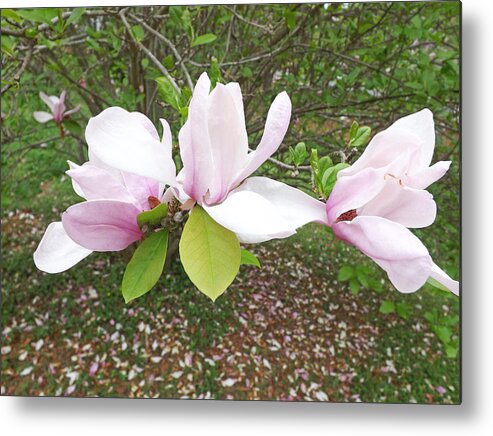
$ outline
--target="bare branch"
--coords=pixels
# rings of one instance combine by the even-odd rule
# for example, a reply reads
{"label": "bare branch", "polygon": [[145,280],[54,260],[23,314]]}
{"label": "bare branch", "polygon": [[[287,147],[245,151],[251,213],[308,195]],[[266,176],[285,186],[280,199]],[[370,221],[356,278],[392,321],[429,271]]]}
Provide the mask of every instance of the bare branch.
{"label": "bare branch", "polygon": [[143,44],[134,37],[129,24],[125,16],[125,9],[122,9],[119,13],[119,15],[130,36],[134,42],[147,56],[155,65],[167,78],[178,93],[181,94],[181,90],[180,89],[173,78],[169,72],[153,54],[150,50],[146,48]]}
{"label": "bare branch", "polygon": [[32,45],[31,45],[18,71],[14,75],[11,82],[7,84],[1,89],[0,94],[2,94],[12,87],[15,83],[19,82],[20,79],[22,75],[26,69],[31,59],[34,50]]}
{"label": "bare branch", "polygon": [[160,33],[158,32],[142,20],[137,17],[133,14],[130,13],[129,15],[131,18],[139,23],[150,32],[167,44],[172,51],[176,58],[185,76],[188,85],[191,90],[193,90],[193,82],[186,66],[183,61],[183,59],[179,53],[176,47],[170,40]]}

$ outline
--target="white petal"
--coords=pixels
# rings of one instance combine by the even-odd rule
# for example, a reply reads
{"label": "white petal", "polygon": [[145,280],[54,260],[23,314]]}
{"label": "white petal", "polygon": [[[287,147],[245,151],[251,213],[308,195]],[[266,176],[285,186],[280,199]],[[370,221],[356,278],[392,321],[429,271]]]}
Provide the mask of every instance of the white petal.
{"label": "white petal", "polygon": [[296,188],[290,186],[266,177],[250,177],[233,192],[249,191],[260,195],[267,200],[276,208],[278,213],[290,224],[293,229],[300,227],[310,222],[317,222],[323,224],[328,224],[326,212],[326,205],[322,202]]}
{"label": "white petal", "polygon": [[168,122],[164,119],[160,119],[163,129],[162,139],[161,141],[164,146],[165,151],[169,157],[172,157],[172,135],[170,127]]}
{"label": "white petal", "polygon": [[238,234],[248,235],[265,240],[277,237],[286,237],[296,232],[292,225],[284,219],[273,204],[259,194],[248,191],[233,191],[222,203],[212,206],[203,205],[206,212],[217,222],[228,229]]}
{"label": "white petal", "polygon": [[238,112],[236,103],[234,97],[230,92],[227,87],[218,83],[209,96],[208,119],[208,127],[211,144],[211,149],[213,160],[213,168],[212,183],[209,190],[210,196],[209,203],[221,202],[228,193],[234,177],[245,166],[248,149],[248,139],[244,119],[242,119],[242,113]]}
{"label": "white petal", "polygon": [[77,244],[69,238],[65,231],[61,222],[53,222],[47,228],[33,256],[34,262],[37,268],[48,273],[58,273],[67,270],[93,252],[84,248]]}
{"label": "white petal", "polygon": [[421,228],[429,226],[435,221],[437,210],[436,204],[431,194],[424,190],[419,190],[406,187],[401,185],[398,179],[386,179],[383,189],[372,199],[358,211],[358,215],[379,216],[401,224],[406,227],[411,228]]}
{"label": "white petal", "polygon": [[[433,154],[435,137],[434,132],[433,115],[427,108],[421,111],[402,118],[398,120],[387,129],[375,135],[359,159],[350,167],[345,169],[340,172],[340,176],[352,175],[366,168],[374,168],[376,169],[386,167],[394,161],[406,155],[408,160],[406,164],[405,172],[412,173],[429,166]],[[402,174],[394,174],[398,177]]]}
{"label": "white petal", "polygon": [[422,110],[399,119],[389,128],[389,130],[404,131],[404,130],[414,135],[419,138],[421,154],[420,159],[420,167],[424,168],[430,165],[433,155],[435,143],[435,132],[433,114],[429,109],[426,108]]}
{"label": "white petal", "polygon": [[[85,199],[86,199],[85,195],[82,189],[78,183],[73,179],[71,179],[72,181],[72,185],[75,193],[81,197]],[[77,164],[69,160],[67,160],[70,170],[75,170],[81,167]]]}
{"label": "white petal", "polygon": [[144,121],[144,115],[128,112],[120,107],[112,107],[105,110],[100,114],[90,119],[86,129],[86,139],[92,153],[108,165],[116,168],[143,176],[153,178],[164,183],[173,184],[175,180],[176,169],[174,162],[166,152],[162,144],[152,132],[148,123]]}
{"label": "white petal", "polygon": [[40,97],[47,106],[49,107],[50,111],[53,111],[54,107],[55,104],[59,101],[58,97],[53,96],[49,96],[44,93],[45,92],[40,92],[39,95]]}
{"label": "white petal", "polygon": [[[66,171],[66,174],[70,176],[73,181],[78,185],[77,187],[82,193],[84,198],[88,200],[109,199],[124,201],[138,205],[141,198],[134,197],[125,186],[110,173],[87,162],[81,166]],[[141,180],[146,180],[144,177],[132,175]]]}
{"label": "white petal", "polygon": [[289,96],[285,91],[277,95],[270,108],[268,113],[263,135],[257,149],[249,154],[247,158],[247,163],[234,180],[233,186],[237,185],[250,175],[278,149],[283,140],[289,125],[292,105]]}
{"label": "white petal", "polygon": [[210,186],[213,172],[211,147],[208,129],[208,103],[210,87],[210,82],[207,73],[203,73],[200,77],[194,89],[192,98],[190,102],[188,114],[188,119],[179,132],[179,139],[180,153],[184,167],[184,191],[191,197],[200,202]]}
{"label": "white petal", "polygon": [[53,119],[53,115],[49,113],[42,111],[35,111],[33,114],[33,118],[34,116],[35,120],[41,123],[45,123]]}
{"label": "white petal", "polygon": [[413,188],[418,189],[425,189],[433,183],[443,177],[448,170],[451,164],[451,161],[441,161],[436,163],[430,167],[427,167],[413,174],[404,176],[402,180],[404,184]]}
{"label": "white petal", "polygon": [[445,272],[434,263],[433,263],[430,276],[431,277],[440,283],[456,295],[459,295],[460,290],[459,287],[459,282],[450,278]]}

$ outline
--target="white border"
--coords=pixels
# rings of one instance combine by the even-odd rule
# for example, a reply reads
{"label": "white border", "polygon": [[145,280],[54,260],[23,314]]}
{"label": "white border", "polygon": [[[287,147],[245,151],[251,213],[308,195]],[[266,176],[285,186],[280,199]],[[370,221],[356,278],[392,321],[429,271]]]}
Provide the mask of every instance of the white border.
{"label": "white border", "polygon": [[[107,435],[181,435],[196,434],[201,436],[223,434],[256,436],[269,435],[314,435],[326,434],[350,436],[354,434],[383,436],[388,435],[479,435],[492,434],[493,424],[493,292],[490,274],[492,268],[493,190],[491,162],[493,162],[492,57],[493,29],[491,14],[493,2],[484,0],[463,0],[463,224],[463,406],[448,406],[335,404],[150,400],[60,399],[0,398],[0,427],[2,434],[23,435],[83,435],[103,433]],[[133,5],[170,4],[185,4],[188,2],[140,0],[66,1],[1,0],[0,7]],[[213,4],[219,1],[204,0],[200,4]],[[239,1],[226,3],[254,3]]]}

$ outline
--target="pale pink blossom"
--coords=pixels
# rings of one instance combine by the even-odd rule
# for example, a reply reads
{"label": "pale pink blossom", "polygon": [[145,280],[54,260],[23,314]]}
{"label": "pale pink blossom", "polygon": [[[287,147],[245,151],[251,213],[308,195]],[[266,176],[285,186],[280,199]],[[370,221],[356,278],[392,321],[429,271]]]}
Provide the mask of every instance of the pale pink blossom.
{"label": "pale pink blossom", "polygon": [[50,112],[39,111],[35,111],[33,115],[36,120],[41,123],[45,123],[51,120],[54,120],[56,124],[60,124],[64,118],[80,110],[80,105],[70,110],[66,111],[65,100],[66,95],[66,91],[63,91],[59,97],[55,96],[47,96],[44,92],[40,92],[39,96],[43,101],[49,108]]}
{"label": "pale pink blossom", "polygon": [[274,100],[268,114],[262,138],[255,151],[249,152],[241,90],[237,83],[219,84],[211,91],[211,84],[208,75],[204,72],[198,80],[189,106],[188,119],[178,134],[183,167],[175,180],[171,178],[171,149],[149,139],[148,135],[135,119],[130,119],[121,108],[110,108],[90,120],[86,132],[86,137],[95,154],[103,161],[116,168],[153,178],[171,186],[165,195],[166,200],[175,195],[182,203],[199,204],[217,222],[237,234],[242,242],[260,242],[275,238],[287,237],[295,233],[297,228],[311,221],[325,222],[325,205],[312,197],[292,187],[265,177],[248,177],[279,148],[288,127],[291,113],[291,103],[287,94],[282,91]]}
{"label": "pale pink blossom", "polygon": [[358,248],[387,272],[390,280],[399,291],[406,293],[418,290],[431,276],[455,294],[459,294],[459,285],[434,263],[425,246],[408,228],[423,228],[432,224],[436,216],[436,204],[432,195],[425,190],[431,183],[442,177],[450,166],[450,162],[439,162],[430,166],[435,144],[433,115],[428,108],[400,119],[387,129],[374,137],[360,158],[350,167],[339,172],[336,184],[327,202],[327,220],[337,237]]}
{"label": "pale pink blossom", "polygon": [[[56,273],[64,271],[76,264],[94,251],[121,251],[134,242],[140,240],[143,234],[137,223],[137,216],[140,212],[151,209],[149,197],[162,198],[162,188],[157,180],[129,173],[106,165],[95,156],[89,143],[89,161],[80,166],[69,162],[70,170],[66,173],[71,177],[74,191],[86,200],[69,207],[62,215],[61,222],[54,222],[49,225],[34,255],[34,262],[40,270],[50,273]],[[157,130],[151,130],[152,123],[145,117],[126,112],[127,117],[138,120],[151,139],[158,138]],[[171,148],[170,137],[166,145]]]}

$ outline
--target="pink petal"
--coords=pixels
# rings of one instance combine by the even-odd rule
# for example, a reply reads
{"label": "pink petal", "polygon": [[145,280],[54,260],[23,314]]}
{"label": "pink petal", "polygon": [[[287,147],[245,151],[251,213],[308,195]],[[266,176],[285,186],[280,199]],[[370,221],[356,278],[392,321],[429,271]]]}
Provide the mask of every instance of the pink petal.
{"label": "pink petal", "polygon": [[436,217],[437,209],[436,204],[431,194],[423,190],[418,190],[402,186],[397,179],[388,178],[385,182],[383,189],[372,199],[358,211],[358,214],[364,216],[379,216],[398,223],[409,228],[419,228],[426,227],[432,224]]}
{"label": "pink petal", "polygon": [[139,208],[143,210],[147,210],[150,208],[148,200],[149,196],[160,197],[159,188],[159,182],[153,179],[140,176],[126,172],[122,172],[123,177],[126,190],[129,193],[132,200],[135,200]]}
{"label": "pink petal", "polygon": [[36,250],[33,255],[34,262],[37,268],[48,273],[57,273],[62,272],[70,268],[92,253],[92,251],[82,247],[69,238],[65,231],[61,222],[52,222],[47,228]]}
{"label": "pink petal", "polygon": [[242,119],[243,111],[239,112],[234,97],[225,85],[217,84],[209,97],[208,126],[214,170],[212,177],[212,183],[209,190],[210,196],[208,203],[213,204],[222,200],[228,193],[234,177],[246,163],[248,148],[248,139],[244,119]]}
{"label": "pink petal", "polygon": [[257,149],[249,154],[246,165],[240,172],[235,179],[233,186],[241,183],[244,179],[250,175],[278,149],[285,135],[288,128],[291,115],[291,102],[289,96],[285,91],[277,95],[270,108],[268,113],[263,135]]}
{"label": "pink petal", "polygon": [[[85,195],[82,189],[74,179],[72,177],[72,185],[75,193],[81,197],[85,199],[86,199]],[[75,170],[81,167],[81,166],[69,160],[67,160],[68,165],[70,170]]]}
{"label": "pink petal", "polygon": [[427,167],[411,175],[407,175],[402,178],[403,183],[406,185],[416,189],[425,189],[433,183],[441,178],[448,170],[451,164],[451,161],[441,161],[436,163],[430,167]]}
{"label": "pink petal", "polygon": [[[105,170],[97,167],[89,163],[85,163],[77,168],[68,170],[66,174],[70,176],[75,183],[85,199],[90,200],[108,199],[113,200],[118,200],[130,203],[137,203],[134,198],[129,192],[124,185],[111,174]],[[139,176],[134,176],[140,178],[140,180],[145,179]]]}
{"label": "pink petal", "polygon": [[70,206],[62,216],[62,222],[65,230],[71,239],[80,245],[88,249],[95,251],[119,251],[125,249],[127,246],[141,238],[142,234],[137,224],[136,217],[140,210],[132,204],[113,200],[93,200]]}
{"label": "pink petal", "polygon": [[53,115],[49,113],[42,111],[36,111],[33,114],[33,118],[34,116],[35,120],[41,123],[45,123],[51,120],[53,120]]}
{"label": "pink petal", "polygon": [[208,127],[208,106],[210,86],[210,82],[207,73],[203,73],[200,77],[195,87],[192,98],[190,102],[188,114],[188,119],[179,132],[179,138],[180,152],[184,167],[184,191],[191,197],[200,202],[207,191],[211,182],[213,172],[211,148]]}
{"label": "pink petal", "polygon": [[378,194],[383,188],[385,184],[385,179],[382,171],[378,171],[372,168],[367,168],[350,176],[339,177],[331,193],[327,202],[327,215],[329,223],[334,223],[341,214],[353,209],[362,207]]}
{"label": "pink petal", "polygon": [[39,95],[40,97],[47,106],[49,107],[50,111],[53,111],[55,103],[59,102],[58,101],[58,97],[51,97],[45,94],[44,92],[40,92]]}
{"label": "pink petal", "polygon": [[131,172],[146,177],[153,178],[167,184],[174,184],[176,171],[174,162],[163,145],[150,127],[143,114],[131,113],[119,107],[112,107],[105,110],[97,116],[90,119],[86,129],[86,138],[91,154],[96,156],[107,165],[124,171]]}
{"label": "pink petal", "polygon": [[433,117],[431,111],[427,109],[423,109],[422,111],[409,115],[398,120],[387,129],[375,135],[359,159],[350,167],[341,171],[340,176],[352,175],[366,168],[382,168],[387,166],[394,160],[405,154],[409,155],[409,160],[407,164],[406,172],[411,173],[429,166],[433,154],[435,139]]}
{"label": "pink petal", "polygon": [[431,277],[440,283],[456,295],[459,295],[460,290],[459,287],[459,282],[450,278],[445,272],[434,263],[433,263],[430,276]]}
{"label": "pink petal", "polygon": [[342,221],[333,225],[334,233],[341,239],[358,248],[366,255],[371,258],[382,268],[386,271],[391,282],[400,292],[407,293],[414,292],[424,285],[430,275],[432,268],[432,261],[426,248],[417,237],[402,225],[383,218],[371,216],[362,216],[350,221]]}
{"label": "pink petal", "polygon": [[82,106],[78,105],[72,109],[67,111],[63,113],[64,118],[65,117],[74,113],[78,112],[81,108],[81,107]]}

